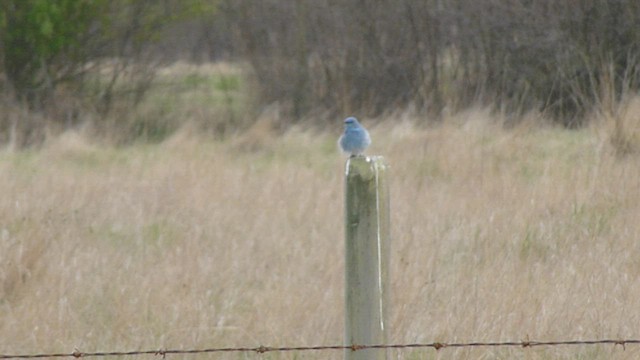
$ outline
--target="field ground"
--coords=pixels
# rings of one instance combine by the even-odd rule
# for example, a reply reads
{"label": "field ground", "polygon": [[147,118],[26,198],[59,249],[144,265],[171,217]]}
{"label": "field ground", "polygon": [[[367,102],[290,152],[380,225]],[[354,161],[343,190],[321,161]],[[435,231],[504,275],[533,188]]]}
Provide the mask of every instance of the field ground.
{"label": "field ground", "polygon": [[[97,145],[73,131],[51,139],[40,150],[0,150],[0,353],[19,353],[248,346],[296,346],[341,344],[343,333],[343,159],[335,147],[341,124],[331,131],[295,129],[276,136],[265,126],[218,141],[184,130],[157,144],[116,147]],[[609,126],[596,123],[591,128],[574,131],[527,123],[507,131],[481,110],[458,114],[433,127],[422,128],[401,117],[371,124],[374,143],[370,153],[385,155],[391,165],[392,223],[392,343],[591,339],[640,337],[640,162],[637,153],[622,155],[615,153]],[[634,359],[640,356],[639,345],[512,349],[406,350],[393,352],[400,359]],[[223,359],[314,359],[341,358],[342,352],[307,353],[231,354],[212,357]]]}

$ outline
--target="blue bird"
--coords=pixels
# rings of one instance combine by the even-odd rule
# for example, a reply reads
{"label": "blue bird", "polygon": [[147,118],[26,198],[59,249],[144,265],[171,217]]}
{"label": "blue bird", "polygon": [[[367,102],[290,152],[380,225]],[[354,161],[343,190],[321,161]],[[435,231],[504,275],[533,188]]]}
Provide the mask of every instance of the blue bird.
{"label": "blue bird", "polygon": [[349,117],[344,120],[345,127],[344,131],[339,140],[339,145],[342,151],[350,155],[351,157],[361,155],[366,148],[371,144],[371,139],[367,130],[363,127],[360,124],[355,117]]}

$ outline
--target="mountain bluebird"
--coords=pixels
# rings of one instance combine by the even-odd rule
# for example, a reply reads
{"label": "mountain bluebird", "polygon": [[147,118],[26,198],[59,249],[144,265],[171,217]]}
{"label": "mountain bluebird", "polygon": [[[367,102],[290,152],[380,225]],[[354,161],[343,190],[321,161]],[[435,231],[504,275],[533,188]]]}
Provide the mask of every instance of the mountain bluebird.
{"label": "mountain bluebird", "polygon": [[342,151],[348,154],[352,157],[357,155],[361,155],[366,148],[371,144],[371,139],[367,130],[361,126],[355,117],[349,117],[344,120],[345,127],[344,131],[339,140],[339,144]]}

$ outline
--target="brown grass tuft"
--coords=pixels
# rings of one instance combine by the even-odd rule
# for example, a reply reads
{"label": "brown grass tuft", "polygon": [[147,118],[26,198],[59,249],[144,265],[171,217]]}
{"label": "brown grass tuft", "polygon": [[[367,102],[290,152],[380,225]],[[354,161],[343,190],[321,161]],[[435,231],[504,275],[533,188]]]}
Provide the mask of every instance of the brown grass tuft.
{"label": "brown grass tuft", "polygon": [[640,152],[640,97],[635,97],[618,107],[613,111],[604,112],[600,117],[605,124],[609,142],[614,152],[619,156],[624,156]]}

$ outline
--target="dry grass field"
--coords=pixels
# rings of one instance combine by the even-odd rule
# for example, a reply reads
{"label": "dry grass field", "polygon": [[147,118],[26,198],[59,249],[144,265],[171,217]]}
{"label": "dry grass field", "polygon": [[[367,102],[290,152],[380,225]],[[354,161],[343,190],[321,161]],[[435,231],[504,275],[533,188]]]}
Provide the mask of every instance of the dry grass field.
{"label": "dry grass field", "polygon": [[[336,119],[336,128],[326,133],[295,128],[280,137],[270,133],[267,126],[221,142],[184,131],[159,144],[113,148],[93,144],[80,134],[68,133],[50,140],[42,149],[0,153],[0,353],[23,353],[249,346],[295,346],[341,344],[343,336],[343,159],[335,144],[341,125]],[[398,343],[625,338],[640,338],[640,157],[634,153],[615,155],[608,125],[596,122],[592,128],[572,131],[525,122],[516,128],[504,129],[486,112],[478,110],[452,116],[439,126],[417,128],[411,118],[401,116],[370,124],[374,143],[370,153],[385,155],[391,167],[392,221],[392,278],[391,340]],[[536,348],[412,350],[393,351],[395,359],[635,359],[640,357],[640,345]],[[342,351],[324,352],[172,356],[168,358],[261,359],[341,359]]]}

